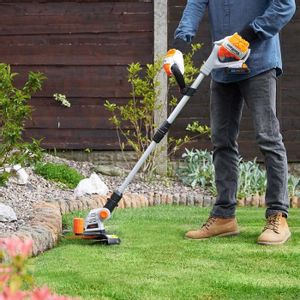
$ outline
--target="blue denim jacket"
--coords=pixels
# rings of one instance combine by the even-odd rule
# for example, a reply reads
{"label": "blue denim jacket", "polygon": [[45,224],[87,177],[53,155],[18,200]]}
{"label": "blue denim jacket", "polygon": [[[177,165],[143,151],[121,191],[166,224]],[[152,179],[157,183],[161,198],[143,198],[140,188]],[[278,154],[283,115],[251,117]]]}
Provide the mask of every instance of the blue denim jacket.
{"label": "blue denim jacket", "polygon": [[248,25],[250,25],[259,38],[250,45],[251,53],[247,63],[251,71],[249,75],[226,74],[223,69],[213,71],[212,76],[215,81],[227,83],[242,80],[256,75],[275,67],[279,76],[282,72],[282,65],[279,36],[279,32],[285,24],[287,24],[295,12],[296,5],[294,0],[195,0],[188,0],[179,25],[175,32],[175,37],[183,40],[187,42],[191,42],[197,31],[200,22],[204,14],[206,8],[208,7],[211,30],[212,41],[219,40],[236,32],[239,32]]}

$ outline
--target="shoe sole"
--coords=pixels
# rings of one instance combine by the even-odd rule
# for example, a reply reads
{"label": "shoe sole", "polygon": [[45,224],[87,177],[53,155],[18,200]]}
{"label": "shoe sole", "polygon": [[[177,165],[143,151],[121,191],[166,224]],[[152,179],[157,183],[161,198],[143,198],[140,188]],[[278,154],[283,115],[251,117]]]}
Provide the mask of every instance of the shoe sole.
{"label": "shoe sole", "polygon": [[272,246],[273,245],[279,245],[283,244],[289,240],[291,236],[291,233],[285,240],[278,242],[261,242],[257,241],[257,244],[262,245]]}
{"label": "shoe sole", "polygon": [[195,238],[185,237],[185,239],[194,240],[207,240],[211,238],[218,237],[225,237],[236,236],[240,234],[240,232],[238,231],[234,231],[236,232],[230,232],[224,233],[217,235],[212,236],[204,238]]}

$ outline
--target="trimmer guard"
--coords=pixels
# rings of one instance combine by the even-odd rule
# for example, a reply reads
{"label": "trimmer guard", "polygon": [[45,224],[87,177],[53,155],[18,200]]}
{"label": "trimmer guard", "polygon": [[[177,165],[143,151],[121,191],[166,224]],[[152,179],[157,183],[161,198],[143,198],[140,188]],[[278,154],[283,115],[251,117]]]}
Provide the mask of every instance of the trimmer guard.
{"label": "trimmer guard", "polygon": [[97,233],[84,233],[82,236],[83,239],[87,239],[96,241],[103,244],[109,245],[120,244],[121,240],[115,235],[111,235],[107,234],[104,232],[101,232]]}

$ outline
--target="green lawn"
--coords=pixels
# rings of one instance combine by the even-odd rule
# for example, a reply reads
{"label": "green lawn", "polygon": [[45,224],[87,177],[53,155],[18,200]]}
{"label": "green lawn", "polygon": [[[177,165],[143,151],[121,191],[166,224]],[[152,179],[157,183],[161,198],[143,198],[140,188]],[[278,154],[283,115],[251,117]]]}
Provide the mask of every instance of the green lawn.
{"label": "green lawn", "polygon": [[92,245],[85,241],[77,240],[63,240],[58,247],[31,260],[34,266],[34,274],[38,284],[46,284],[58,294],[78,295],[85,299],[251,299],[300,299],[300,210],[291,210],[289,221],[292,232],[292,238],[287,244],[279,246],[260,246],[254,243],[264,224],[264,209],[240,208],[237,213],[241,231],[240,236],[228,238],[216,238],[204,241],[191,241],[183,238],[185,231],[199,226],[207,217],[209,210],[196,207],[170,206],[158,206],[150,208],[115,210],[112,220],[108,221],[106,227],[108,231],[118,234],[122,241],[119,246]]}

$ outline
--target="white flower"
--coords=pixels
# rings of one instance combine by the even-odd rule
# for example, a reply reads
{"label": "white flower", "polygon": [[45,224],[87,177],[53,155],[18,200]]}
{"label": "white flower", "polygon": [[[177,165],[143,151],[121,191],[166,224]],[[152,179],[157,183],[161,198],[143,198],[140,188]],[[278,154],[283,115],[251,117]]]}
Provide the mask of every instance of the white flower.
{"label": "white flower", "polygon": [[63,106],[67,107],[71,107],[71,103],[69,102],[64,94],[55,93],[53,96],[56,101],[60,102]]}

